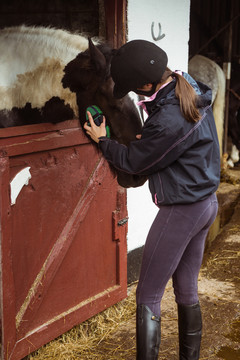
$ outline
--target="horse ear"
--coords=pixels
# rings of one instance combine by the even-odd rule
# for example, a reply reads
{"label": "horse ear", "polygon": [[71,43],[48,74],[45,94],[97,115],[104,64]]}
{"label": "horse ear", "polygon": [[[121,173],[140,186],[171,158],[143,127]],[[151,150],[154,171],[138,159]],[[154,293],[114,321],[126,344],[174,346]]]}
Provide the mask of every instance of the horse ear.
{"label": "horse ear", "polygon": [[91,39],[92,38],[88,38],[89,44],[89,50],[90,58],[92,63],[95,67],[98,73],[106,69],[106,61],[105,57],[101,51],[94,45]]}

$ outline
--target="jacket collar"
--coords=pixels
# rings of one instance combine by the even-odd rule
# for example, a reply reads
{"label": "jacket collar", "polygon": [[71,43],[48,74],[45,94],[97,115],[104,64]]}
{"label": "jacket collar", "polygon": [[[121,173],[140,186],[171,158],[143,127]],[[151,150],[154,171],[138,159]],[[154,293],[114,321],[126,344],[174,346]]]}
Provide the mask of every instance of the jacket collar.
{"label": "jacket collar", "polygon": [[[158,92],[153,100],[149,102],[145,102],[145,104],[147,111],[149,115],[153,113],[156,109],[166,104],[172,104],[174,105],[179,104],[179,100],[175,95],[176,80],[174,78],[168,85],[158,91]],[[197,101],[196,104],[198,108],[200,108],[205,107],[211,105],[212,97],[212,92],[210,88],[206,85],[200,82],[196,82],[194,79],[194,87],[196,87],[197,85],[198,91]],[[190,80],[189,83],[192,85]]]}
{"label": "jacket collar", "polygon": [[179,104],[179,100],[175,97],[175,92],[176,80],[174,79],[166,86],[158,91],[155,98],[152,101],[144,102],[148,113],[149,115],[153,112],[159,107],[165,104],[170,101],[171,103],[174,99],[178,105]]}

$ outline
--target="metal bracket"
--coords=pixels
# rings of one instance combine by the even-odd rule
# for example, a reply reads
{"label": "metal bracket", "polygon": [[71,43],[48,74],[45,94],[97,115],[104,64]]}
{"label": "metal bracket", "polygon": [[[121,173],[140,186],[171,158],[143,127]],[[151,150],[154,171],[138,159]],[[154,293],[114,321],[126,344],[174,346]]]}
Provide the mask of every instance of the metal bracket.
{"label": "metal bracket", "polygon": [[160,40],[165,37],[165,34],[161,34],[162,32],[161,28],[161,24],[159,22],[158,25],[159,29],[158,34],[158,36],[155,36],[154,33],[154,24],[155,26],[154,22],[152,22],[151,29],[151,33],[153,40],[157,41]]}
{"label": "metal bracket", "polygon": [[123,217],[126,214],[124,214],[120,211],[117,210],[113,211],[113,241],[118,241],[116,242],[122,241],[126,238],[127,226],[128,218],[127,216]]}
{"label": "metal bracket", "polygon": [[120,226],[124,226],[128,221],[128,217],[126,217],[118,221],[117,225]]}

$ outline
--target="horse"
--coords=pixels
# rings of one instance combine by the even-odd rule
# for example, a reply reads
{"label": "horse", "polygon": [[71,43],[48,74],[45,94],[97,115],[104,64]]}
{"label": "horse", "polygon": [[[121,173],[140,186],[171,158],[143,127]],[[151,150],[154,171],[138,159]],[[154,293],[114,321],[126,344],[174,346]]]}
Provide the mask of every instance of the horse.
{"label": "horse", "polygon": [[[44,27],[29,27],[24,25],[6,28],[0,30],[0,128],[49,122],[54,123],[78,118],[82,127],[86,120],[85,114],[86,108],[92,105],[97,105],[104,114],[111,133],[111,138],[127,146],[131,141],[136,139],[136,134],[141,133],[142,121],[139,113],[133,101],[129,96],[119,99],[113,98],[113,81],[110,75],[110,64],[116,50],[97,39],[87,38],[81,34],[71,33],[66,30]],[[117,176],[117,181],[123,188],[140,186],[146,181],[146,177],[126,174],[115,169]]]}
{"label": "horse", "polygon": [[212,101],[213,113],[216,125],[219,142],[221,157],[222,155],[223,134],[224,124],[224,119],[225,97],[225,76],[223,71],[220,66],[210,59],[201,55],[196,55],[190,59],[188,66],[188,71],[191,76],[197,81],[199,81],[207,85],[212,91]]}
{"label": "horse", "polygon": [[[223,146],[223,135],[225,112],[225,104],[226,82],[225,74],[222,69],[217,63],[206,57],[201,55],[196,55],[190,59],[189,63],[188,72],[195,80],[203,82],[212,89],[212,100],[213,112],[216,124],[220,148],[220,154],[224,157],[222,146]],[[240,88],[239,69],[240,65],[238,65],[238,70],[235,70],[235,75],[233,69],[237,69],[235,65],[232,69],[232,73],[229,96],[229,108],[228,131],[229,140],[227,141],[231,144],[228,150],[228,158],[227,163],[229,167],[233,167],[239,160],[240,140],[240,123],[238,115],[240,104],[240,96],[239,98]]]}

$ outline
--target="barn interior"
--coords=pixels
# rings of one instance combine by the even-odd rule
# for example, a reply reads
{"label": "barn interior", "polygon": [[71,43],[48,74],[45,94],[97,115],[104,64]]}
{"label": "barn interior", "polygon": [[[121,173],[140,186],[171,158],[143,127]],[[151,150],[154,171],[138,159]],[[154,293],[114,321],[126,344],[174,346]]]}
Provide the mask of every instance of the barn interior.
{"label": "barn interior", "polygon": [[216,62],[224,71],[226,78],[225,109],[224,122],[223,152],[227,154],[228,148],[228,142],[229,126],[229,93],[231,89],[235,91],[235,95],[239,105],[240,85],[240,19],[240,2],[237,0],[225,0],[221,1],[213,0],[191,0],[190,17],[189,59],[196,55],[202,55]]}
{"label": "barn interior", "polygon": [[84,0],[77,1],[73,0],[66,1],[62,0],[55,0],[51,1],[43,0],[38,1],[24,0],[10,0],[12,1],[2,0],[0,3],[0,27],[3,28],[9,26],[15,26],[23,24],[31,26],[49,26],[66,29],[70,31],[77,31],[92,36],[98,36],[100,32],[99,28],[100,26],[100,5],[101,1],[95,0],[84,1]]}
{"label": "barn interior", "polygon": [[190,30],[189,53],[190,58],[197,54],[203,55],[215,61],[222,67],[224,62],[230,61],[239,63],[240,59],[239,23],[240,9],[240,4],[238,0],[223,0],[220,2],[217,0],[191,0],[190,17]]}
{"label": "barn interior", "polygon": [[0,28],[11,26],[17,26],[23,24],[30,26],[47,26],[65,29],[74,32],[80,33],[92,37],[96,36],[106,40],[114,47],[118,47],[125,41],[126,35],[125,17],[126,9],[126,0],[113,1],[109,0],[70,0],[66,1],[62,0],[54,0],[50,1],[44,0],[35,1],[27,0],[0,0]]}

